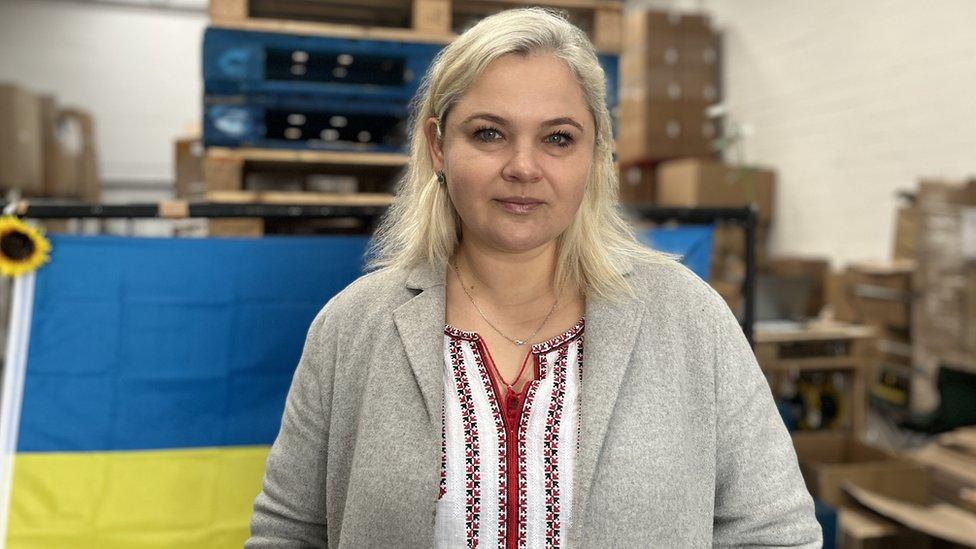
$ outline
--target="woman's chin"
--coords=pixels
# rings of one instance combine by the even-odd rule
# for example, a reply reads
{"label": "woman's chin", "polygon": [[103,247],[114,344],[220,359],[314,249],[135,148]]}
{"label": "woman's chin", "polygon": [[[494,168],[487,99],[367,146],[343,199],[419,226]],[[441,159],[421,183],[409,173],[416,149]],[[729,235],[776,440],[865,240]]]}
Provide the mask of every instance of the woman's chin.
{"label": "woman's chin", "polygon": [[489,241],[493,243],[496,248],[512,253],[528,252],[550,243],[556,237],[545,234],[541,234],[537,232],[532,232],[524,234],[514,234],[510,233],[491,235]]}

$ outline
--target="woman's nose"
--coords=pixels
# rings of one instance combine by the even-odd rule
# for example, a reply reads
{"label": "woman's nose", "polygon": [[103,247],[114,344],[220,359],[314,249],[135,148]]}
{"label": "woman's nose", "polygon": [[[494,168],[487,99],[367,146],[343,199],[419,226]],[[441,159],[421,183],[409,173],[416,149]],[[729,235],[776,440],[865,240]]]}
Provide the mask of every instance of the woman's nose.
{"label": "woman's nose", "polygon": [[524,142],[515,145],[508,160],[503,169],[502,174],[507,181],[525,183],[538,181],[541,177],[541,169],[537,161],[535,156],[537,152],[532,143]]}

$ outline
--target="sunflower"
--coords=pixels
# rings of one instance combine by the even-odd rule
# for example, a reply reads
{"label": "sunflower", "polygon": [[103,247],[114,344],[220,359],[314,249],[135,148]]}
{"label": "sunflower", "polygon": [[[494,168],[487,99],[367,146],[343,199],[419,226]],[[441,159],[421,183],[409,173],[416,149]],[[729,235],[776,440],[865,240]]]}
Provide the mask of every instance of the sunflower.
{"label": "sunflower", "polygon": [[50,259],[48,254],[51,249],[51,244],[39,230],[27,224],[17,217],[10,215],[0,216],[0,273],[5,276],[14,277],[35,270]]}

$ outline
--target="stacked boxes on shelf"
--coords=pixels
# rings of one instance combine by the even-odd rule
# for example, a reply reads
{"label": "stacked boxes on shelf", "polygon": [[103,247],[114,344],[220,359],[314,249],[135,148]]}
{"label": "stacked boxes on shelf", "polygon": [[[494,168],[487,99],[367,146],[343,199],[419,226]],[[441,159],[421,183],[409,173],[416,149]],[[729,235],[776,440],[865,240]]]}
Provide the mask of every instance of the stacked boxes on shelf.
{"label": "stacked boxes on shelf", "polygon": [[705,157],[715,155],[711,145],[720,132],[718,125],[706,116],[706,108],[720,100],[719,35],[711,28],[708,18],[702,15],[684,15],[643,9],[626,14],[624,26],[624,43],[620,58],[620,92],[618,158],[622,168],[621,197],[624,202],[646,203],[655,201],[654,165],[663,160],[685,157]]}
{"label": "stacked boxes on shelf", "polygon": [[[5,192],[16,188],[25,197],[41,197],[99,202],[100,196],[93,116],[86,111],[59,106],[55,97],[37,93],[14,84],[0,84],[0,188]],[[54,226],[58,223],[44,223]]]}

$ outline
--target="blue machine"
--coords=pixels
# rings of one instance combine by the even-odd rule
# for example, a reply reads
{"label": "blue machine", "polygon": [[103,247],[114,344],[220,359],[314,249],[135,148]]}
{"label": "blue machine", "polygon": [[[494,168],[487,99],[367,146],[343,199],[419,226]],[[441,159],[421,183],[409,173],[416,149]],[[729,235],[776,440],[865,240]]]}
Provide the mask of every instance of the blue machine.
{"label": "blue machine", "polygon": [[203,132],[207,146],[342,150],[353,150],[377,152],[401,152],[406,139],[407,106],[396,102],[360,101],[326,96],[318,97],[276,97],[262,94],[249,97],[250,101],[242,102],[229,98],[215,98],[204,105]]}
{"label": "blue machine", "polygon": [[441,45],[317,36],[304,36],[214,28],[208,28],[204,34],[203,69],[206,95],[238,95],[249,96],[254,94],[281,95],[309,94],[323,96],[408,102],[418,90],[420,79],[440,49]]}
{"label": "blue machine", "polygon": [[[204,104],[203,139],[206,146],[349,150],[387,152],[403,152],[407,149],[406,131],[409,103],[419,90],[420,82],[442,45],[318,36],[302,36],[208,27],[204,36],[203,65],[205,93]],[[607,95],[610,109],[617,105],[618,56],[601,54],[600,59],[607,76]]]}

